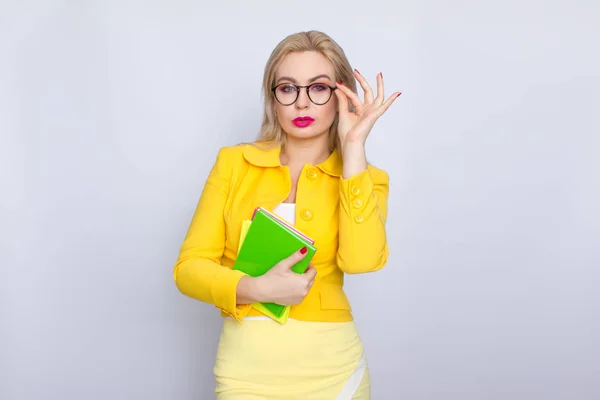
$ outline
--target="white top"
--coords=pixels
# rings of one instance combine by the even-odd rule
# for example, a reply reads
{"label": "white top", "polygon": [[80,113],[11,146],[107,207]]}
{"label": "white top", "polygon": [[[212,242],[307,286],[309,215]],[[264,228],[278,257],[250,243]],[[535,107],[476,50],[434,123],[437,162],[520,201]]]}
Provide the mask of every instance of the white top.
{"label": "white top", "polygon": [[292,225],[296,224],[295,223],[295,217],[296,203],[281,203],[273,209],[273,213],[274,213]]}

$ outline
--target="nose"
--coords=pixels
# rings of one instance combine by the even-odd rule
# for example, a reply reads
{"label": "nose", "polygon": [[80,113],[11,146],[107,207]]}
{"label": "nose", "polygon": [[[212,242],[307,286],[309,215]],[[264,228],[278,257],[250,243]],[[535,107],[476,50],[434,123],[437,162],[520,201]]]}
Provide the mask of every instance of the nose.
{"label": "nose", "polygon": [[307,91],[303,88],[299,90],[299,95],[295,103],[295,107],[298,109],[304,109],[308,108],[310,101]]}

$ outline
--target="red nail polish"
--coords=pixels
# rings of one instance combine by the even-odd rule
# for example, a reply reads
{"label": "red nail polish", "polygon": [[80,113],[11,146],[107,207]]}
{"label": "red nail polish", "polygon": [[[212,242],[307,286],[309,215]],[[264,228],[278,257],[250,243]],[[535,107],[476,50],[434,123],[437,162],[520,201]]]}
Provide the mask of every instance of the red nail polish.
{"label": "red nail polish", "polygon": [[380,74],[381,78],[383,78],[383,75],[381,71]]}
{"label": "red nail polish", "polygon": [[396,97],[399,97],[402,93],[401,92],[397,94]]}
{"label": "red nail polish", "polygon": [[338,81],[337,84],[339,85],[343,85],[341,84],[343,83]]}
{"label": "red nail polish", "polygon": [[361,73],[356,69],[353,70],[359,74]]}
{"label": "red nail polish", "polygon": [[306,246],[305,248],[304,246],[300,251],[301,254],[306,254],[307,250]]}

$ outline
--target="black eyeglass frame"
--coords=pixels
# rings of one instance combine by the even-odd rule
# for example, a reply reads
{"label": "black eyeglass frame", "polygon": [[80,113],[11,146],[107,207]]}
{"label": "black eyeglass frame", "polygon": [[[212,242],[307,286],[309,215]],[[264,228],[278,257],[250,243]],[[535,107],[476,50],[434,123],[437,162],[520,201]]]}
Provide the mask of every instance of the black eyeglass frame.
{"label": "black eyeglass frame", "polygon": [[[299,99],[300,89],[306,89],[307,96],[312,103],[316,105],[324,105],[328,103],[333,95],[333,91],[338,88],[335,86],[331,86],[325,83],[316,82],[306,86],[302,86],[290,83],[281,83],[271,88],[276,101],[285,106],[288,106],[293,104]],[[315,85],[324,85],[331,89],[330,96],[325,102],[321,103],[317,103],[314,101],[312,99],[309,92],[309,88]],[[278,87],[283,85],[291,85],[296,87],[296,97],[291,103],[287,104],[281,102],[278,98],[275,92]]]}

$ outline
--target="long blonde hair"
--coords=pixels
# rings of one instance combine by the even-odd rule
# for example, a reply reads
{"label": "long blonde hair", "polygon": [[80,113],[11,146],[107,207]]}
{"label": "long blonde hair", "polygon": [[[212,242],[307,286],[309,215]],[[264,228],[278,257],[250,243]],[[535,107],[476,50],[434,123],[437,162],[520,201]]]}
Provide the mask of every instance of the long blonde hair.
{"label": "long blonde hair", "polygon": [[[275,72],[284,57],[291,52],[316,51],[324,56],[332,63],[335,73],[335,80],[342,83],[356,93],[356,84],[352,69],[342,48],[329,36],[322,32],[312,30],[289,35],[278,44],[271,54],[266,64],[263,77],[262,92],[264,99],[264,114],[258,139],[258,143],[271,143],[285,145],[285,134],[276,116],[274,100],[271,89],[275,83]],[[338,119],[337,114],[329,132],[329,151],[339,148],[339,141],[337,129]],[[351,103],[349,109],[352,110]]]}

